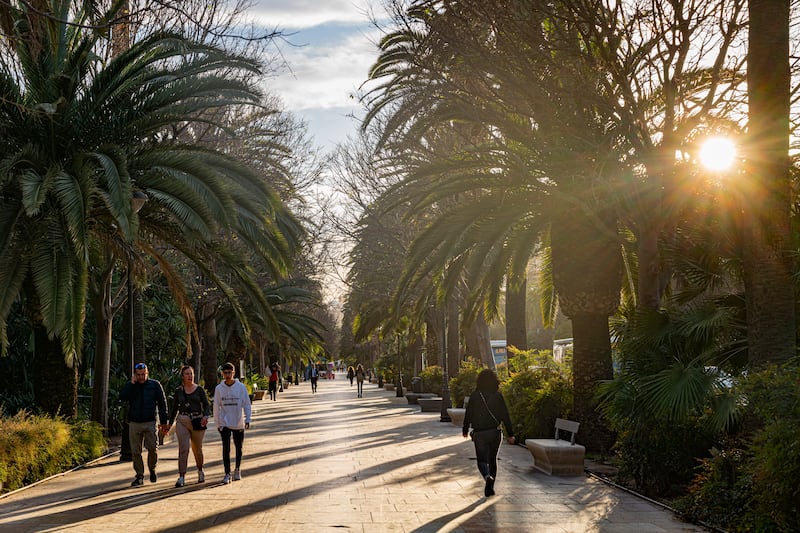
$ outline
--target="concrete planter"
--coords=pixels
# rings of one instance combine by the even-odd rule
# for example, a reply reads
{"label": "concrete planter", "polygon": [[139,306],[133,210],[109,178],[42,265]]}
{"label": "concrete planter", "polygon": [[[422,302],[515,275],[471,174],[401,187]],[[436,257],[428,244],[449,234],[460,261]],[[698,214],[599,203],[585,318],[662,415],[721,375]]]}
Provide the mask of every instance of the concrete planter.
{"label": "concrete planter", "polygon": [[437,396],[433,393],[418,393],[410,392],[405,394],[408,404],[413,405],[418,405],[418,400],[421,398],[432,398]]}
{"label": "concrete planter", "polygon": [[394,384],[392,383],[385,383],[384,385],[384,389],[387,391],[395,391],[396,388]]}
{"label": "concrete planter", "polygon": [[465,415],[466,409],[462,408],[448,408],[447,411],[453,425],[458,427],[462,427]]}
{"label": "concrete planter", "polygon": [[440,397],[433,397],[431,398],[418,398],[418,403],[421,408],[421,412],[435,412],[440,413],[443,399]]}

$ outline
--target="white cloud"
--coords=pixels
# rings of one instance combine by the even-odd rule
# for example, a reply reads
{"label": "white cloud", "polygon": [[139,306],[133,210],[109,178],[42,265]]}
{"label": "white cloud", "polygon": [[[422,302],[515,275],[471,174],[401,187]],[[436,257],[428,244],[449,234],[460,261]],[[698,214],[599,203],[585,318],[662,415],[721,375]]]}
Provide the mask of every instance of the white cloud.
{"label": "white cloud", "polygon": [[270,28],[276,27],[288,30],[303,28],[329,23],[353,23],[366,21],[366,0],[258,0],[251,9],[251,14],[256,21]]}
{"label": "white cloud", "polygon": [[[370,67],[377,57],[376,48],[362,35],[355,35],[342,41],[325,45],[317,42],[312,42],[300,47],[284,45],[280,47],[287,64],[288,70],[276,78],[269,80],[269,87],[282,95],[288,109],[325,108],[347,106],[355,102],[353,97],[361,84],[367,77]],[[300,32],[294,39],[302,40],[304,32]]]}

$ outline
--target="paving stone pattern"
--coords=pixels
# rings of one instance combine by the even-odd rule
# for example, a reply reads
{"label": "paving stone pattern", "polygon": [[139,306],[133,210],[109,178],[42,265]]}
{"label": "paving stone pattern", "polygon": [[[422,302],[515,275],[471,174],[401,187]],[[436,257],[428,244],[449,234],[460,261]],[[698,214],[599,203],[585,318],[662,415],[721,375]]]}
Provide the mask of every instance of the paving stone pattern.
{"label": "paving stone pattern", "polygon": [[198,484],[191,453],[185,487],[177,488],[177,445],[172,441],[159,448],[158,483],[145,482],[144,487],[129,487],[134,475],[131,463],[121,463],[117,454],[0,499],[0,532],[44,532],[67,531],[99,533],[168,532],[366,532],[525,532],[548,533],[581,532],[651,533],[705,531],[701,528],[681,522],[660,507],[586,476],[563,478],[547,476],[533,469],[530,453],[522,447],[503,444],[495,497],[485,499],[471,441],[461,438],[460,428],[439,421],[438,413],[421,413],[418,407],[368,382],[364,386],[364,398],[357,398],[356,388],[341,374],[334,380],[320,380],[317,394],[312,394],[309,382],[290,387],[275,400],[255,401],[251,430],[246,433],[242,480],[224,486],[220,440],[212,419],[204,443],[206,483]]}

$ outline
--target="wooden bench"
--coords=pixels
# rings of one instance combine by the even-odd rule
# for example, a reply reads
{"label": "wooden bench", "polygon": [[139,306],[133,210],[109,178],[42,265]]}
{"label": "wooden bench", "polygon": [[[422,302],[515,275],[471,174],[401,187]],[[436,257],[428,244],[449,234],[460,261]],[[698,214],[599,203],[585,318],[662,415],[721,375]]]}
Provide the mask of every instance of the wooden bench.
{"label": "wooden bench", "polygon": [[[526,439],[525,444],[533,457],[534,467],[548,475],[566,476],[581,475],[584,471],[584,463],[585,447],[575,443],[575,436],[580,425],[578,422],[557,418],[555,424],[555,439]],[[571,433],[571,437],[569,441],[560,438],[560,431]]]}

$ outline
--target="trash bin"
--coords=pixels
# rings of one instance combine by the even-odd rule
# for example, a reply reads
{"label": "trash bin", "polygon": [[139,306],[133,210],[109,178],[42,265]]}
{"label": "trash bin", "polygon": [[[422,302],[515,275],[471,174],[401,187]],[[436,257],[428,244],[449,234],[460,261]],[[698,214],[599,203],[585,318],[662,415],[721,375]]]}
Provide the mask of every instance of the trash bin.
{"label": "trash bin", "polygon": [[414,376],[416,377],[412,377],[411,382],[412,392],[415,393],[421,393],[423,392],[423,388],[422,378],[420,377]]}

